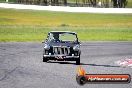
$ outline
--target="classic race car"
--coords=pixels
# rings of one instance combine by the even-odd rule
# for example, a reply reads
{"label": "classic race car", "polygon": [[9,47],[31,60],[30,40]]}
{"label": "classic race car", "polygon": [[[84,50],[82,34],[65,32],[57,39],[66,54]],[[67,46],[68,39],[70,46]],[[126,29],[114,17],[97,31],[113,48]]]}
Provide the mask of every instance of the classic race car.
{"label": "classic race car", "polygon": [[49,60],[56,60],[60,61],[58,60],[65,61],[76,61],[76,65],[79,65],[80,63],[80,53],[81,55],[80,46],[80,42],[78,40],[77,34],[73,32],[61,31],[51,31],[50,33],[49,31],[47,38],[45,42],[43,42],[44,44],[43,49],[44,47],[43,54],[43,62],[47,62]]}

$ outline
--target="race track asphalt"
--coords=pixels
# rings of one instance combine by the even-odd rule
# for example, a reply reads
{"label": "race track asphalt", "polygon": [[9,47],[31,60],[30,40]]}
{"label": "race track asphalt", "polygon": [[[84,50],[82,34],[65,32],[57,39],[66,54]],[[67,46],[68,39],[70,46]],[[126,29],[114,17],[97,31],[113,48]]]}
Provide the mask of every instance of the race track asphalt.
{"label": "race track asphalt", "polygon": [[[42,43],[34,42],[11,42],[7,43],[0,43],[0,88],[132,88],[132,82],[128,84],[86,84],[83,86],[78,85],[76,81],[76,75],[78,66],[74,64],[76,63],[74,62],[61,62],[51,61],[47,63],[43,62],[42,61],[42,57],[43,47]],[[85,69],[88,74],[128,74],[132,75],[132,68],[128,67],[123,67],[119,66],[114,62],[116,61],[129,58],[132,58],[132,42],[84,42],[86,43],[82,43],[81,50],[82,50],[81,61],[81,66]]]}

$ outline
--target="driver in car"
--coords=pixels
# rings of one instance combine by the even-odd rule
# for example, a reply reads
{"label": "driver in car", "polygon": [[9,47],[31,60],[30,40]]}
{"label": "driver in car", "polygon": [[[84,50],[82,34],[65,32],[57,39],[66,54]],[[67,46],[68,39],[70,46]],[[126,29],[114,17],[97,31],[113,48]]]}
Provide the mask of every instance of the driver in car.
{"label": "driver in car", "polygon": [[54,34],[53,37],[54,37],[54,41],[57,41],[55,42],[60,41],[59,39],[59,35],[58,34]]}

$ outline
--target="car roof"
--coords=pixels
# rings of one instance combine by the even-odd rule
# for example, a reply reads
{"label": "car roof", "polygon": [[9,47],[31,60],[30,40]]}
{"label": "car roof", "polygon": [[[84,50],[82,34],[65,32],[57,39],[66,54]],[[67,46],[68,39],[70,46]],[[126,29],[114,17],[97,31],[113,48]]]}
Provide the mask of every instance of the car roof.
{"label": "car roof", "polygon": [[76,34],[75,32],[67,31],[51,31],[48,33],[61,33],[59,34],[63,33],[67,33]]}

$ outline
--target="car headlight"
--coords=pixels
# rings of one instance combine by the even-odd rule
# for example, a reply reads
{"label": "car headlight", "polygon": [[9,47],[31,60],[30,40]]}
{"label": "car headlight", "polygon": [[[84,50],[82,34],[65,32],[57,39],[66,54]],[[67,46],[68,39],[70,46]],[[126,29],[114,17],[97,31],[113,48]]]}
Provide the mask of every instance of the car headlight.
{"label": "car headlight", "polygon": [[44,47],[44,49],[49,50],[50,48],[51,47],[47,44],[45,44]]}
{"label": "car headlight", "polygon": [[79,51],[80,50],[80,46],[79,45],[75,45],[73,48],[74,51]]}

